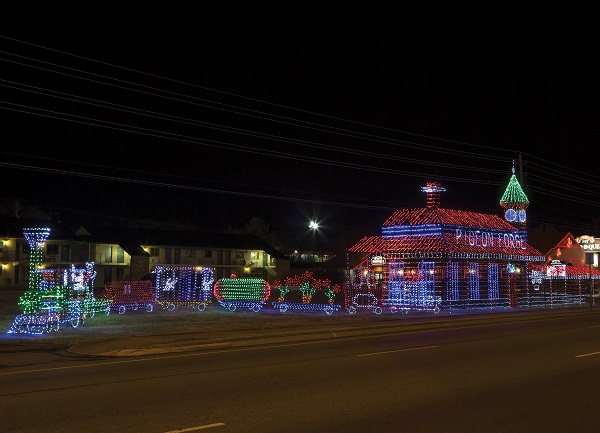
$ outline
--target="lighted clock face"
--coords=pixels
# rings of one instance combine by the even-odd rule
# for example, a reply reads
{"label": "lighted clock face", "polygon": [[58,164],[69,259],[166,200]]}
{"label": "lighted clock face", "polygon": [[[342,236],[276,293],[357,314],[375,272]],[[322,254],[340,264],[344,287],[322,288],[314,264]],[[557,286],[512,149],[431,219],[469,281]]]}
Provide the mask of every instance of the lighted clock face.
{"label": "lighted clock face", "polygon": [[512,222],[516,220],[517,216],[516,211],[513,209],[507,209],[505,213],[505,219],[510,222]]}
{"label": "lighted clock face", "polygon": [[522,209],[517,212],[517,217],[518,221],[522,223],[526,221],[526,211]]}

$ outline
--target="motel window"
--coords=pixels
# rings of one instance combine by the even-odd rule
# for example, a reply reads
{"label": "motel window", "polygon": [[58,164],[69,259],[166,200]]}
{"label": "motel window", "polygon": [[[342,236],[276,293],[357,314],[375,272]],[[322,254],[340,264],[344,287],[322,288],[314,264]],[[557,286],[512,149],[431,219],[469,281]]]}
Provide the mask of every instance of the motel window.
{"label": "motel window", "polygon": [[151,247],[149,250],[150,255],[153,257],[159,257],[160,255],[160,249],[156,247]]}
{"label": "motel window", "polygon": [[112,263],[112,246],[105,246],[104,251],[104,262],[107,263]]}
{"label": "motel window", "polygon": [[212,258],[213,254],[212,250],[205,250],[204,254],[204,258]]}
{"label": "motel window", "polygon": [[60,248],[60,261],[65,262],[69,262],[70,260],[70,246],[68,245],[62,245]]}
{"label": "motel window", "polygon": [[119,245],[117,248],[117,263],[124,263],[124,250]]}
{"label": "motel window", "polygon": [[112,269],[107,267],[104,272],[104,285],[105,285],[113,280],[112,277]]}
{"label": "motel window", "polygon": [[46,250],[47,254],[56,255],[58,255],[59,248],[58,244],[46,244]]}

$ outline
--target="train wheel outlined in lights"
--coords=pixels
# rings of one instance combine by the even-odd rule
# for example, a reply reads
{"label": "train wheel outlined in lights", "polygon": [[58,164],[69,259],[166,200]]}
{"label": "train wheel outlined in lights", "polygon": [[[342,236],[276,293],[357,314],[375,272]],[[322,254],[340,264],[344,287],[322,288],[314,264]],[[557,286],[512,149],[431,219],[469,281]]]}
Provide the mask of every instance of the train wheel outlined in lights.
{"label": "train wheel outlined in lights", "polygon": [[522,209],[517,212],[517,218],[518,222],[523,223],[526,221],[526,211],[523,209]]}

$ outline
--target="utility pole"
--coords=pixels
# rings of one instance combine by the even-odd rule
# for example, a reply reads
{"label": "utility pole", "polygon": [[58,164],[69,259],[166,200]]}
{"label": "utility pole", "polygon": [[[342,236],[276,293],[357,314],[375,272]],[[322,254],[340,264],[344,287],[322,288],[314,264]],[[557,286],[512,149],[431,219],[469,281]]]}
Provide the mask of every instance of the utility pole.
{"label": "utility pole", "polygon": [[312,220],[313,221],[310,221],[309,227],[312,231],[312,252],[313,270],[316,266],[316,251],[315,240],[316,232],[318,229],[318,224],[316,221]]}
{"label": "utility pole", "polygon": [[316,226],[313,227],[312,240],[313,259],[313,270],[316,266],[316,262],[315,245],[315,238]]}
{"label": "utility pole", "polygon": [[590,304],[590,308],[593,309],[594,307],[594,290],[592,276],[592,270],[593,254],[585,253],[585,260],[587,263],[589,267],[589,284]]}
{"label": "utility pole", "polygon": [[522,187],[523,187],[523,165],[522,154],[523,153],[519,152],[519,180]]}
{"label": "utility pole", "polygon": [[311,230],[312,228],[312,247],[313,271],[316,266],[315,240],[316,232],[318,225],[316,222],[315,215],[315,207],[314,196],[313,194],[312,207],[312,219],[310,225]]}

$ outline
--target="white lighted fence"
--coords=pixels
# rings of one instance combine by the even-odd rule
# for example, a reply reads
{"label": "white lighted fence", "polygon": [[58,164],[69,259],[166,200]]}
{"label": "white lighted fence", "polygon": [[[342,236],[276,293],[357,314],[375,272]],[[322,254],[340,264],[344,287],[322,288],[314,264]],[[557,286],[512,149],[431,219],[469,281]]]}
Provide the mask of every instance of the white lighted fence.
{"label": "white lighted fence", "polygon": [[593,300],[590,296],[600,289],[600,272],[590,270],[583,266],[570,266],[560,263],[548,265],[526,265],[521,268],[508,264],[470,262],[466,263],[451,262],[441,267],[432,262],[420,262],[413,264],[413,268],[405,268],[406,263],[396,263],[387,268],[386,274],[372,274],[367,270],[358,270],[354,279],[344,287],[345,307],[350,313],[362,310],[367,310],[379,314],[387,310],[392,312],[427,311],[438,313],[443,309],[470,310],[531,307],[551,307],[557,305],[583,305]]}

